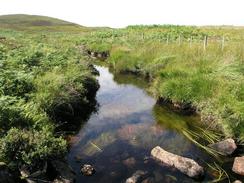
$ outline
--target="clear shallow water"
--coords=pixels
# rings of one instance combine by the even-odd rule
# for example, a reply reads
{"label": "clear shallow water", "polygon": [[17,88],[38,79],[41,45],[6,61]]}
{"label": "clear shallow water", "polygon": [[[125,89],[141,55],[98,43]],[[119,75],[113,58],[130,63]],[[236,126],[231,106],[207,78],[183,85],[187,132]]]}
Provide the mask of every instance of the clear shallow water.
{"label": "clear shallow water", "polygon": [[[174,170],[162,166],[153,160],[149,158],[151,149],[158,145],[170,152],[192,158],[205,167],[207,162],[211,162],[211,157],[204,151],[197,147],[183,135],[180,131],[189,128],[198,121],[198,117],[188,117],[178,115],[164,108],[157,105],[155,99],[148,95],[143,89],[144,81],[127,75],[126,76],[120,75],[113,76],[106,67],[96,66],[100,74],[98,78],[100,84],[100,88],[97,94],[97,99],[99,107],[97,112],[91,115],[90,119],[83,125],[78,134],[72,137],[70,142],[71,144],[68,156],[68,162],[77,174],[77,183],[122,183],[137,170],[144,170],[148,172],[153,179],[155,183],[164,182],[198,182]],[[80,172],[80,167],[84,164],[90,164],[95,167],[96,173],[90,177],[83,176]],[[210,173],[207,173],[203,181],[208,181],[212,179]]]}

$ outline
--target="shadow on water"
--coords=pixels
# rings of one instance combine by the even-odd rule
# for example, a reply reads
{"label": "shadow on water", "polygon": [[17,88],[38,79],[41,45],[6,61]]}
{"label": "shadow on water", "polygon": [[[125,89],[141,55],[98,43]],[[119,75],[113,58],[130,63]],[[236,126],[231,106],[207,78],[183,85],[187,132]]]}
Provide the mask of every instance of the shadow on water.
{"label": "shadow on water", "polygon": [[[55,131],[58,133],[64,133],[67,135],[71,134],[70,135],[78,133],[79,131],[88,121],[92,114],[97,112],[99,105],[95,99],[91,101],[90,100],[90,105],[84,105],[82,106],[87,106],[86,108],[82,107],[80,108],[76,108],[77,112],[78,111],[74,116],[73,112],[70,116],[70,114],[65,114],[61,111],[60,111],[56,114],[61,116],[58,117],[62,116],[62,119],[64,121],[59,121],[57,124]],[[61,114],[62,112],[62,115]]]}
{"label": "shadow on water", "polygon": [[[207,171],[203,181],[206,182],[214,179],[214,173],[207,168],[207,163],[211,164],[215,160],[205,151],[197,146],[181,132],[185,130],[195,130],[194,126],[199,126],[199,116],[182,116],[171,111],[156,104],[155,99],[151,97],[143,90],[147,83],[141,79],[137,79],[133,76],[120,74],[112,75],[106,67],[96,66],[100,74],[98,78],[100,88],[97,93],[97,100],[99,104],[99,108],[97,112],[92,114],[88,121],[82,127],[78,133],[70,139],[70,150],[67,157],[69,163],[77,174],[77,182],[88,183],[119,183],[123,182],[137,170],[146,170],[154,183],[165,182],[198,182],[195,180],[191,179],[177,171],[160,165],[150,158],[150,152],[152,148],[158,145],[167,150],[173,153],[194,159],[206,169]],[[80,168],[82,164],[91,164],[95,167],[96,171],[95,175],[88,177],[81,175]]]}
{"label": "shadow on water", "polygon": [[111,68],[109,71],[114,74],[114,78],[113,78],[116,83],[121,84],[126,84],[133,85],[141,89],[146,89],[148,85],[148,81],[143,77],[141,77],[137,75],[130,73],[113,73],[113,71]]}

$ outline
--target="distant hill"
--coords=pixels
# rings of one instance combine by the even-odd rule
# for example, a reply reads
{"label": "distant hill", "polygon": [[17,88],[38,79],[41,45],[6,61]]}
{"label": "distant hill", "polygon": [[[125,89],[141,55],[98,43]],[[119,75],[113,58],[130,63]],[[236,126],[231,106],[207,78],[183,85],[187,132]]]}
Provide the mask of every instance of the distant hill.
{"label": "distant hill", "polygon": [[81,31],[88,30],[88,28],[81,26],[77,24],[58,19],[45,16],[31,15],[19,14],[15,14],[13,15],[4,15],[0,16],[0,28],[13,29],[17,30],[30,31],[77,31]]}
{"label": "distant hill", "polygon": [[58,19],[45,16],[32,15],[16,14],[14,15],[4,15],[0,16],[0,24],[10,25],[14,25],[31,26],[49,26],[66,25],[75,25],[75,24],[65,21]]}

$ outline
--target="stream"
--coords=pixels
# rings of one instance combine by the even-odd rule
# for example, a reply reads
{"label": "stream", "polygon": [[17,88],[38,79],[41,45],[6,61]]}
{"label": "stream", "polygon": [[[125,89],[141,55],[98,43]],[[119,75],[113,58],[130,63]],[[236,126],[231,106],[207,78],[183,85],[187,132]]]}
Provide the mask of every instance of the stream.
{"label": "stream", "polygon": [[[175,113],[168,109],[156,104],[156,100],[147,93],[143,88],[147,84],[143,79],[128,75],[113,75],[108,68],[100,66],[95,66],[101,75],[97,78],[101,87],[97,93],[97,100],[99,104],[98,111],[93,113],[90,117],[88,121],[84,123],[78,133],[70,139],[70,149],[67,158],[70,165],[78,175],[76,179],[78,183],[124,183],[126,179],[138,170],[147,171],[152,181],[156,183],[187,182],[206,182],[214,179],[210,171],[206,172],[203,180],[199,181],[190,178],[176,170],[165,167],[156,162],[150,158],[150,153],[151,149],[158,145],[170,152],[194,159],[207,170],[207,163],[211,163],[213,158],[208,153],[197,146],[184,136],[180,131],[185,129],[189,129],[193,126],[199,124],[200,120],[198,116],[186,116]],[[95,167],[96,173],[92,176],[86,177],[79,172],[82,164],[90,164]]]}

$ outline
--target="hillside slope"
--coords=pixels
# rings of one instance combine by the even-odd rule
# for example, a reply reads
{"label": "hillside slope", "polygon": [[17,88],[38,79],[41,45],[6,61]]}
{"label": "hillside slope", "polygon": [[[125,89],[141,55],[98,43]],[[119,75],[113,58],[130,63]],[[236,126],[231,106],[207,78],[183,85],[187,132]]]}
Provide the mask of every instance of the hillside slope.
{"label": "hillside slope", "polygon": [[58,31],[67,32],[77,32],[89,30],[89,29],[74,23],[69,22],[55,18],[53,18],[45,16],[31,15],[18,14],[14,14],[12,15],[4,15],[0,16],[0,27],[6,29],[11,29],[23,31]]}

